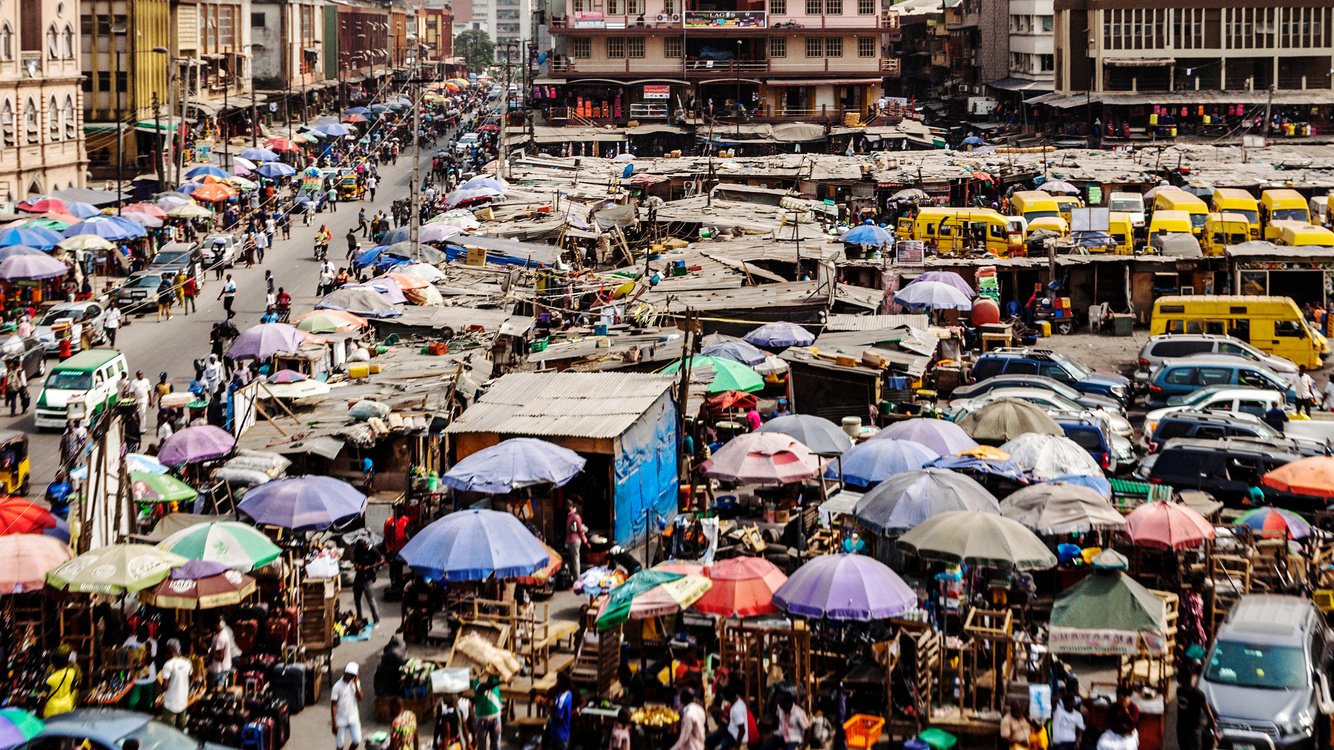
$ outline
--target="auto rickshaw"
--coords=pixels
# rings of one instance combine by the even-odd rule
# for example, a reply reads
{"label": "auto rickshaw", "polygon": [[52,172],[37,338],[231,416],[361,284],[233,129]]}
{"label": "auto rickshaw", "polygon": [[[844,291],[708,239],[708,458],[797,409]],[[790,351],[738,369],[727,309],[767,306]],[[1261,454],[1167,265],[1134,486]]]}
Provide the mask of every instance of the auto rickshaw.
{"label": "auto rickshaw", "polygon": [[352,200],[361,198],[362,189],[355,173],[344,172],[337,179],[337,187],[339,194],[340,200]]}
{"label": "auto rickshaw", "polygon": [[3,483],[4,492],[8,495],[22,496],[28,494],[30,482],[30,465],[28,437],[24,432],[3,429],[0,433],[0,479]]}

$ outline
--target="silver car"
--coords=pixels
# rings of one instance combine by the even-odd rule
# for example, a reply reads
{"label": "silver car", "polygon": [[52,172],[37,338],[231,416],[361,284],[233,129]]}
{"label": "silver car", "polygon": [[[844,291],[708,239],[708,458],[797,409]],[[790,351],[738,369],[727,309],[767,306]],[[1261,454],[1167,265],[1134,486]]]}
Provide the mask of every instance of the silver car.
{"label": "silver car", "polygon": [[203,239],[200,245],[203,263],[206,269],[210,269],[220,263],[225,267],[233,267],[239,254],[239,244],[236,237],[230,234],[211,234]]}
{"label": "silver car", "polygon": [[[93,343],[105,342],[105,333],[104,329],[105,311],[97,301],[77,301],[60,303],[47,310],[35,323],[33,336],[42,344],[48,356],[53,356],[59,353],[60,345],[53,328],[58,323],[68,323],[91,327]],[[81,351],[81,341],[79,336],[72,336],[71,351],[76,352]]]}
{"label": "silver car", "polygon": [[1165,334],[1151,337],[1139,353],[1136,380],[1147,380],[1152,372],[1166,359],[1184,358],[1200,355],[1217,355],[1237,357],[1263,365],[1272,372],[1288,379],[1299,371],[1297,365],[1285,358],[1264,352],[1245,342],[1229,336],[1216,334]]}

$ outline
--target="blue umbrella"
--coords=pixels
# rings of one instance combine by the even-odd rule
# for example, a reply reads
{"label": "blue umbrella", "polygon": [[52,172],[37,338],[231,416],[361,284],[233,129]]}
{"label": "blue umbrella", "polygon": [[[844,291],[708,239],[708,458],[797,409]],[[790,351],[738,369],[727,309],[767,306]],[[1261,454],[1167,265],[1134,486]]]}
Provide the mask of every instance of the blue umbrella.
{"label": "blue umbrella", "polygon": [[963,293],[946,283],[938,281],[927,281],[909,284],[893,296],[894,303],[913,308],[947,309],[966,310],[972,309],[972,301]]}
{"label": "blue umbrella", "polygon": [[705,346],[701,351],[702,355],[719,357],[736,361],[749,366],[763,364],[769,355],[748,342],[740,340],[727,340]]}
{"label": "blue umbrella", "polygon": [[323,530],[363,514],[367,503],[366,496],[344,481],[324,476],[306,475],[272,481],[249,490],[237,509],[258,524],[274,526],[294,531]]}
{"label": "blue umbrella", "polygon": [[934,468],[947,469],[959,472],[971,472],[990,475],[1026,484],[1028,480],[1021,467],[1008,459],[1000,460],[958,455],[945,455],[927,464],[924,468]]}
{"label": "blue umbrella", "polygon": [[44,250],[49,250],[57,245],[63,239],[61,235],[52,230],[39,227],[13,227],[0,232],[0,247],[6,247],[16,245],[24,245]]}
{"label": "blue umbrella", "polygon": [[279,162],[270,162],[257,167],[256,172],[264,177],[273,178],[287,177],[296,174],[296,169],[289,165]]}
{"label": "blue umbrella", "polygon": [[370,105],[370,110],[374,113],[379,114],[389,110],[389,107],[383,104],[377,104],[379,103]]}
{"label": "blue umbrella", "polygon": [[218,167],[210,165],[203,165],[192,169],[186,172],[186,178],[193,180],[203,176],[212,176],[220,179],[225,178],[230,176],[227,172]]}
{"label": "blue umbrella", "polygon": [[1050,480],[1047,483],[1057,482],[1086,487],[1095,491],[1110,500],[1113,495],[1112,488],[1107,478],[1103,476],[1064,475]]}
{"label": "blue umbrella", "polygon": [[75,201],[66,203],[67,209],[66,213],[81,219],[84,219],[103,214],[100,208],[88,203]]}
{"label": "blue umbrella", "polygon": [[326,135],[338,137],[346,136],[352,133],[351,129],[340,123],[330,123],[312,129]]}
{"label": "blue umbrella", "polygon": [[488,494],[504,494],[527,487],[548,484],[558,487],[570,481],[583,470],[586,460],[573,451],[546,441],[532,438],[512,438],[472,454],[456,464],[441,478],[444,483],[455,490],[478,492]]}
{"label": "blue umbrella", "polygon": [[883,246],[893,244],[894,236],[887,230],[871,223],[867,223],[852,228],[841,237],[840,241],[846,244],[873,246]]}
{"label": "blue umbrella", "polygon": [[808,346],[814,342],[815,338],[810,332],[798,325],[786,322],[781,322],[763,325],[746,334],[744,340],[757,346],[779,349],[794,346]]}
{"label": "blue umbrella", "polygon": [[93,234],[113,242],[147,236],[144,227],[130,220],[112,216],[99,216],[83,220],[71,226],[64,231],[63,236],[67,238],[83,234]]}
{"label": "blue umbrella", "polygon": [[385,245],[392,245],[401,242],[405,242],[409,240],[410,236],[410,227],[404,226],[390,230],[381,240]]}
{"label": "blue umbrella", "polygon": [[363,116],[372,114],[372,110],[366,107],[352,107],[344,110],[344,114],[361,115]]}
{"label": "blue umbrella", "polygon": [[961,141],[961,145],[980,145],[984,143],[984,141],[981,137],[975,136],[968,136]]}
{"label": "blue umbrella", "polygon": [[517,578],[530,575],[546,566],[550,560],[548,549],[513,515],[507,512],[484,509],[467,509],[448,514],[417,532],[399,554],[415,573],[434,580],[451,581],[464,581]]}
{"label": "blue umbrella", "polygon": [[381,245],[372,248],[357,255],[353,261],[354,267],[359,269],[376,263],[382,254],[387,250],[387,246]]}
{"label": "blue umbrella", "polygon": [[[842,474],[845,483],[860,486],[871,486],[902,473],[919,469],[937,458],[938,454],[921,444],[905,440],[890,439],[865,442],[854,446],[843,453],[841,458]],[[826,471],[826,478],[838,479],[838,469],[831,468]]]}
{"label": "blue umbrella", "polygon": [[200,187],[202,187],[202,183],[186,182],[177,187],[176,192],[185,194],[186,195],[192,195],[192,193]]}
{"label": "blue umbrella", "polygon": [[275,152],[266,148],[257,147],[246,149],[240,152],[241,157],[254,162],[261,162],[278,161],[279,155]]}
{"label": "blue umbrella", "polygon": [[853,512],[859,523],[880,533],[914,528],[919,524],[940,513],[955,511],[972,511],[999,515],[999,504],[987,489],[975,480],[962,474],[940,469],[923,469],[902,473],[879,484],[864,495],[857,503]]}

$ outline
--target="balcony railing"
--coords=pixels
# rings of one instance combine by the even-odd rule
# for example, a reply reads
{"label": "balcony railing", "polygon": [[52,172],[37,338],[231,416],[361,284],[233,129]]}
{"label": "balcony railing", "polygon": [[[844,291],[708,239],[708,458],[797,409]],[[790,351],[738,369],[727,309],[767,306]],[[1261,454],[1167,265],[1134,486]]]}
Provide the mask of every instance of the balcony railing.
{"label": "balcony railing", "polygon": [[688,29],[708,29],[729,30],[755,28],[761,29],[767,27],[767,14],[763,11],[686,11],[683,20],[684,26]]}
{"label": "balcony railing", "polygon": [[824,16],[774,15],[761,11],[686,11],[684,16],[678,13],[608,14],[598,11],[580,11],[550,18],[550,28],[554,30],[639,30],[648,31],[685,28],[690,31],[705,32],[712,30],[736,32],[782,29],[838,30],[901,33],[895,22],[881,16],[856,14]]}
{"label": "balcony railing", "polygon": [[[788,57],[763,60],[711,60],[699,58],[687,58],[684,62],[684,74],[690,79],[724,79],[736,77],[753,78],[773,73],[812,75],[838,74],[853,77],[872,77],[884,73],[886,60],[864,58],[816,58]],[[683,74],[683,64],[681,58],[578,58],[559,57],[550,62],[549,73],[562,75],[579,74],[658,73]]]}

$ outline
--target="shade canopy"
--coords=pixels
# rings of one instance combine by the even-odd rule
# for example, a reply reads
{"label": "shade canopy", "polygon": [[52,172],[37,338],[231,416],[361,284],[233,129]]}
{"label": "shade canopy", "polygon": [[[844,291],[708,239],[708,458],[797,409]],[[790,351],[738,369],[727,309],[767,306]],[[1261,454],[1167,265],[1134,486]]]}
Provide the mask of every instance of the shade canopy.
{"label": "shade canopy", "polygon": [[969,310],[973,307],[970,297],[949,284],[933,281],[924,281],[910,284],[896,293],[893,298],[895,303],[910,308],[938,310],[952,309],[957,310]]}
{"label": "shade canopy", "polygon": [[152,546],[140,544],[117,544],[98,548],[82,554],[50,570],[46,578],[47,584],[57,589],[73,592],[115,595],[137,592],[155,585],[165,579],[172,568],[185,562],[185,558]]}
{"label": "shade canopy", "polygon": [[199,425],[185,428],[175,433],[162,442],[157,458],[166,466],[178,466],[212,460],[228,456],[235,448],[237,442],[231,434],[213,425]]}
{"label": "shade canopy", "polygon": [[607,601],[597,616],[596,625],[599,630],[605,630],[633,619],[637,620],[674,614],[696,603],[713,585],[709,579],[699,575],[685,574],[658,569],[640,570],[611,591]]}
{"label": "shade canopy", "polygon": [[792,437],[779,433],[756,432],[737,435],[700,466],[703,473],[710,477],[742,484],[786,484],[810,479],[820,472],[820,460],[808,448]]}
{"label": "shade canopy", "polygon": [[1038,434],[1063,436],[1065,431],[1043,409],[1029,402],[1017,399],[1003,398],[987,404],[969,413],[959,420],[959,426],[976,440],[985,442],[1002,443],[1027,434]]}
{"label": "shade canopy", "polygon": [[954,454],[977,447],[978,443],[957,424],[943,419],[925,418],[917,417],[894,423],[874,435],[871,440],[890,439],[906,440],[919,443],[942,455]]}
{"label": "shade canopy", "polygon": [[[897,475],[919,469],[939,457],[937,453],[922,445],[911,441],[889,440],[868,441],[854,446],[842,455],[840,462],[843,480],[848,484],[865,487],[877,484]],[[836,479],[839,475],[831,466],[826,472],[826,477]]]}
{"label": "shade canopy", "polygon": [[273,526],[295,531],[323,530],[361,515],[365,510],[367,500],[365,495],[344,481],[325,476],[305,475],[271,481],[249,490],[238,507],[239,511],[259,524]]}
{"label": "shade canopy", "polygon": [[137,503],[172,503],[193,501],[199,494],[193,487],[170,475],[145,472],[129,472],[131,497]]}
{"label": "shade canopy", "polygon": [[815,336],[804,328],[794,323],[780,322],[763,325],[751,331],[745,335],[744,340],[754,345],[774,349],[780,349],[795,346],[808,346],[815,342]]}
{"label": "shade canopy", "polygon": [[307,333],[285,323],[263,323],[251,327],[242,332],[227,349],[226,356],[239,361],[255,359],[266,360],[278,353],[287,353],[296,352],[308,337]]}
{"label": "shade canopy", "polygon": [[1001,516],[970,511],[952,511],[935,515],[902,535],[897,542],[899,547],[922,558],[976,566],[1039,570],[1055,567],[1058,559],[1034,533],[1017,522]]}
{"label": "shade canopy", "polygon": [[1165,549],[1177,549],[1198,546],[1215,537],[1215,530],[1212,524],[1196,511],[1181,503],[1160,501],[1144,503],[1126,516],[1126,534],[1135,544]]}
{"label": "shade canopy", "polygon": [[778,608],[793,616],[843,621],[867,621],[885,619],[900,615],[916,606],[917,595],[896,573],[879,561],[863,555],[831,554],[816,557],[798,568],[774,594],[773,601]]}
{"label": "shade canopy", "polygon": [[454,512],[434,521],[411,538],[399,555],[418,574],[436,580],[448,582],[516,578],[532,575],[549,563],[547,547],[530,532],[519,519],[507,512],[482,509],[469,509]]}
{"label": "shade canopy", "polygon": [[795,414],[775,418],[763,424],[760,429],[759,433],[780,433],[793,438],[804,445],[813,453],[819,456],[838,456],[853,447],[853,441],[839,426],[825,418],[808,414]]}
{"label": "shade canopy", "polygon": [[56,527],[57,518],[41,505],[21,497],[7,497],[0,500],[0,535],[23,534],[41,534],[44,530]]}
{"label": "shade canopy", "polygon": [[0,709],[0,750],[9,750],[23,744],[37,736],[45,728],[45,723],[30,712],[22,709],[14,708]]}
{"label": "shade canopy", "polygon": [[24,281],[43,280],[57,278],[65,275],[69,271],[65,263],[48,256],[20,255],[12,255],[0,261],[0,280],[9,281]]}
{"label": "shade canopy", "polygon": [[1246,511],[1234,520],[1234,525],[1246,528],[1258,536],[1297,539],[1302,539],[1312,535],[1313,529],[1309,522],[1294,512],[1279,508],[1263,507]]}
{"label": "shade canopy", "polygon": [[885,246],[893,244],[895,236],[886,229],[869,223],[852,227],[840,237],[840,241],[846,244],[869,246]]}
{"label": "shade canopy", "polygon": [[[762,390],[764,386],[763,377],[750,367],[728,358],[712,356],[696,356],[689,359],[689,367],[692,380],[699,379],[707,383],[706,393],[715,394],[730,391],[752,392]],[[683,364],[678,360],[659,371],[668,374],[677,372]]]}
{"label": "shade canopy", "polygon": [[959,473],[941,469],[920,469],[900,474],[879,484],[862,496],[852,512],[861,525],[880,533],[911,529],[937,514],[953,511],[969,511],[994,514],[999,512],[997,501],[988,490],[975,480]]}
{"label": "shade canopy", "polygon": [[[1133,655],[1139,650],[1142,640],[1152,653],[1162,653],[1166,628],[1166,606],[1162,599],[1119,569],[1096,569],[1093,573],[1082,580],[1055,600],[1050,621],[1050,647],[1053,653],[1097,655]],[[1138,637],[1126,639],[1128,633]]]}
{"label": "shade canopy", "polygon": [[1103,476],[1103,470],[1087,451],[1068,437],[1033,433],[1018,436],[1000,447],[1011,455],[1011,460],[1032,477],[1039,480],[1046,480],[1070,476]]}
{"label": "shade canopy", "polygon": [[772,613],[778,611],[773,602],[774,593],[787,581],[787,576],[770,561],[756,557],[736,557],[717,562],[706,572],[713,586],[692,606],[696,611],[723,617],[746,617]]}
{"label": "shade canopy", "polygon": [[139,597],[144,603],[161,608],[196,610],[208,609],[239,604],[256,591],[256,580],[250,576],[217,563],[204,562],[192,560],[172,570],[167,580],[148,590],[139,593]]}
{"label": "shade canopy", "polygon": [[191,560],[215,563],[246,572],[268,565],[281,556],[281,549],[256,528],[242,523],[231,521],[214,521],[200,524],[175,532],[159,543],[159,547]]}
{"label": "shade canopy", "polygon": [[1107,499],[1095,490],[1083,486],[1061,482],[1046,482],[1022,488],[1008,496],[1000,505],[1001,514],[1041,534],[1048,535],[1080,533],[1096,530],[1117,529],[1125,527],[1125,519],[1110,504]]}
{"label": "shade canopy", "polygon": [[528,487],[548,484],[558,487],[570,481],[584,469],[586,460],[576,452],[550,442],[534,438],[512,438],[471,454],[456,464],[441,478],[444,483],[455,490],[478,492],[488,494],[504,494]]}
{"label": "shade canopy", "polygon": [[1321,498],[1334,498],[1334,457],[1323,455],[1298,459],[1269,472],[1262,477],[1262,484],[1272,489],[1291,494]]}
{"label": "shade canopy", "polygon": [[749,342],[737,339],[729,339],[707,344],[701,349],[700,354],[704,356],[717,357],[733,360],[748,366],[754,366],[763,364],[769,355]]}
{"label": "shade canopy", "polygon": [[910,285],[931,282],[944,284],[953,288],[970,299],[977,297],[976,293],[966,280],[956,272],[950,271],[929,271],[919,275],[913,279]]}

